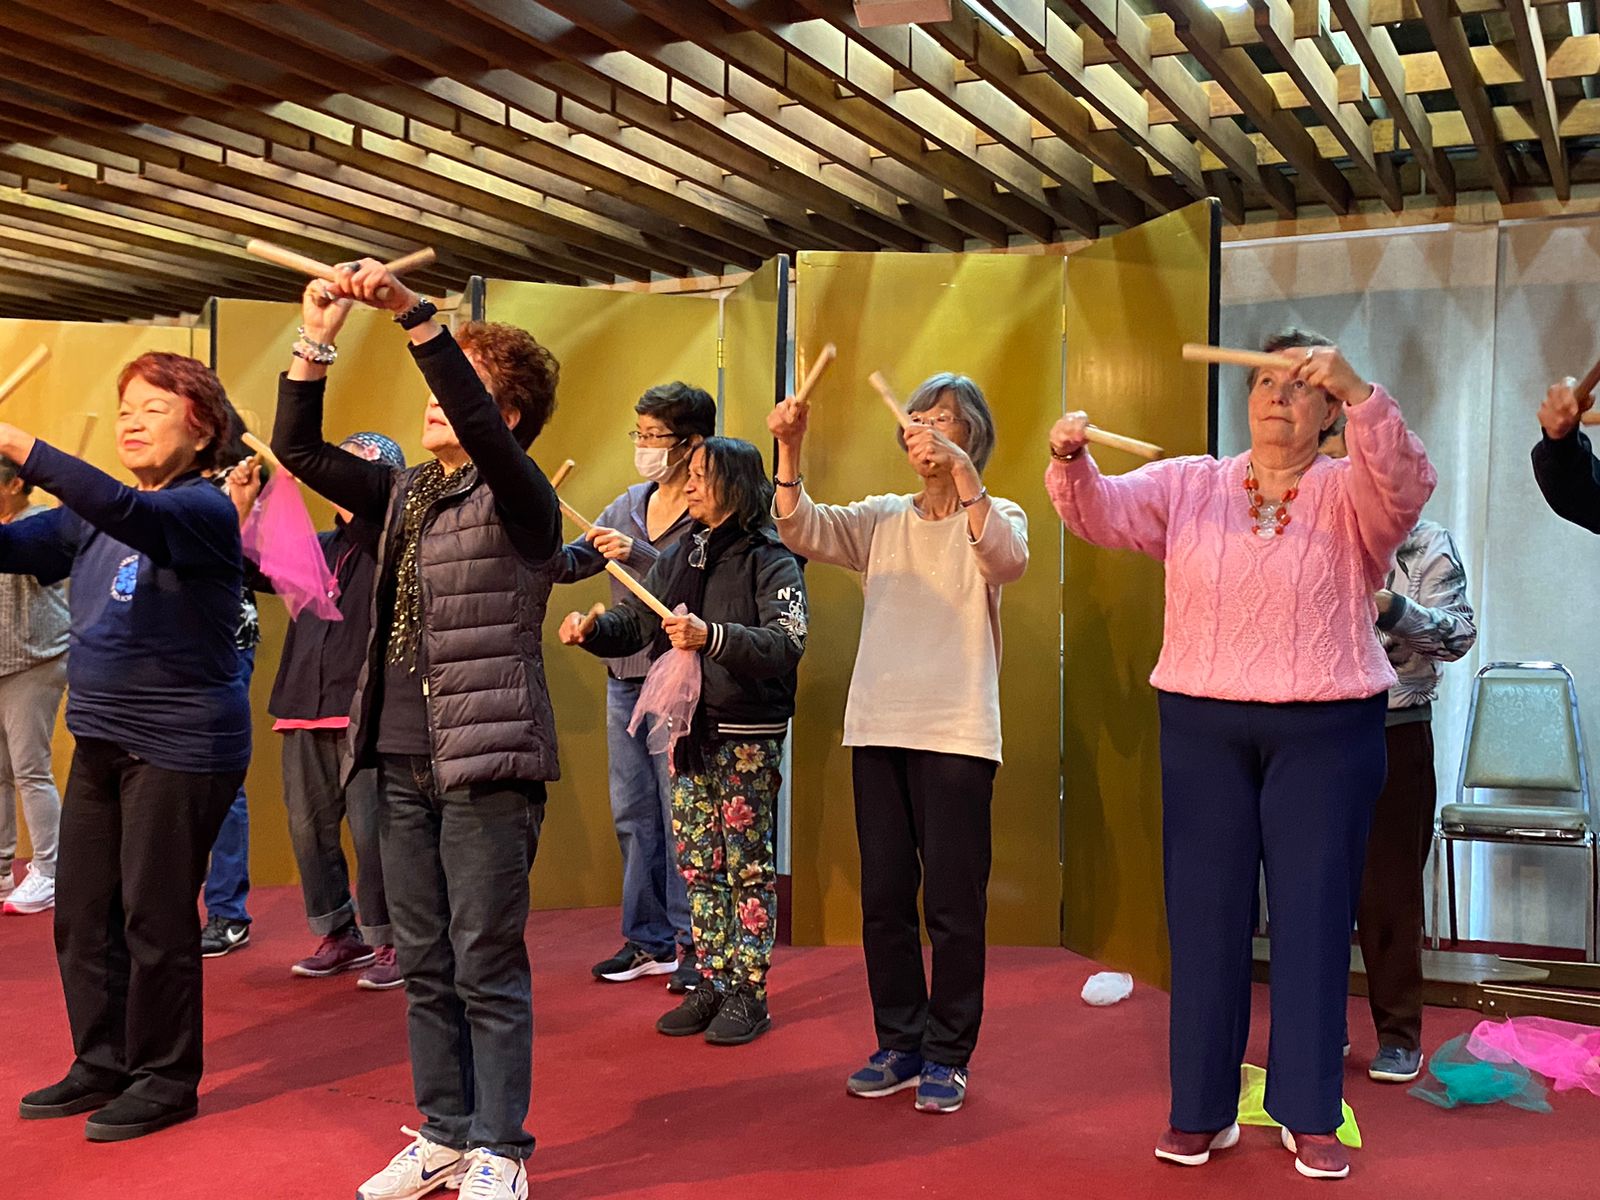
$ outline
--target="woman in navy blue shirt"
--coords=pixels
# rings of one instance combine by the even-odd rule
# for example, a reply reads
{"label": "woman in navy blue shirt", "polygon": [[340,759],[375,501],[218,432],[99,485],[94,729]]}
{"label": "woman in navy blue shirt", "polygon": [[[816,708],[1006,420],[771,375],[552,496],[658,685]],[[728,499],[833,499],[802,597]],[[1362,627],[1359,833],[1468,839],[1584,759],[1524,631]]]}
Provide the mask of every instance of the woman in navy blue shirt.
{"label": "woman in navy blue shirt", "polygon": [[250,754],[250,718],[236,635],[243,575],[238,516],[232,501],[205,479],[231,412],[222,385],[206,366],[185,356],[150,352],[121,372],[116,430],[119,460],[135,481],[132,487],[10,425],[0,424],[0,452],[22,464],[22,477],[59,498],[62,506],[29,522],[0,527],[0,570],[71,582],[67,725],[77,740],[61,819],[55,941],[76,1059],[63,1081],[23,1096],[19,1115],[36,1119],[88,1113],[87,1138],[109,1142],[141,1136],[195,1115],[202,1064],[202,978],[196,898],[213,840],[246,771]]}

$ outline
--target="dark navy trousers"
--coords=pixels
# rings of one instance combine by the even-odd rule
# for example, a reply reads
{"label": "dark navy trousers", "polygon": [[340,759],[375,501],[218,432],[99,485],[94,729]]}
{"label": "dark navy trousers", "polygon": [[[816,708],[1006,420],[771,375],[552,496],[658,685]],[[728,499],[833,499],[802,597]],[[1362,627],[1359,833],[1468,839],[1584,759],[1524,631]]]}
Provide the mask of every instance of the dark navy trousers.
{"label": "dark navy trousers", "polygon": [[1265,1106],[1271,1116],[1294,1133],[1331,1134],[1341,1123],[1344,1032],[1351,938],[1370,820],[1386,776],[1385,693],[1362,700],[1287,704],[1244,703],[1160,693],[1165,888],[1172,966],[1170,1036],[1171,1126],[1186,1132],[1212,1132],[1235,1121],[1251,1015],[1252,933],[1259,867],[1264,863],[1272,941],[1271,1025]]}

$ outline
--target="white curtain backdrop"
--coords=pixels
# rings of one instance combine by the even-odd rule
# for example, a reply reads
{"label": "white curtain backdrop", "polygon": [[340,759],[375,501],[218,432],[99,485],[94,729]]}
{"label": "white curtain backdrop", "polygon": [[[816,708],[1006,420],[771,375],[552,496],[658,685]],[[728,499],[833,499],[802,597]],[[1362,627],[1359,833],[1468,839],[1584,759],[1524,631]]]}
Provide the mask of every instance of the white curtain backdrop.
{"label": "white curtain backdrop", "polygon": [[[1387,386],[1428,448],[1441,480],[1425,514],[1454,532],[1464,556],[1481,635],[1475,652],[1447,669],[1434,719],[1441,804],[1454,799],[1471,676],[1483,662],[1512,659],[1552,659],[1566,664],[1576,678],[1587,747],[1600,746],[1600,634],[1590,619],[1600,598],[1600,539],[1551,515],[1532,478],[1528,454],[1540,435],[1534,412],[1550,380],[1583,373],[1600,355],[1600,219],[1469,227],[1455,226],[1232,243],[1223,246],[1221,342],[1250,348],[1286,325],[1313,329],[1334,339],[1361,373]],[[1465,937],[1541,945],[1582,946],[1586,875],[1578,851],[1481,846],[1457,856],[1460,912]],[[1230,455],[1248,447],[1243,370],[1222,368],[1219,451]]]}

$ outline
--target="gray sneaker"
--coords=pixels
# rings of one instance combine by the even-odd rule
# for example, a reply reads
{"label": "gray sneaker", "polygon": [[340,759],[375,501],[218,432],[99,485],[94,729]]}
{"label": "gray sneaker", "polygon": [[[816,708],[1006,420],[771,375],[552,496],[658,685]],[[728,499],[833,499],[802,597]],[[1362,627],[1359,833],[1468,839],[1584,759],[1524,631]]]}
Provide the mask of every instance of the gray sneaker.
{"label": "gray sneaker", "polygon": [[1422,1066],[1423,1056],[1420,1049],[1409,1049],[1397,1046],[1382,1047],[1369,1066],[1368,1076],[1375,1081],[1389,1083],[1404,1083],[1417,1079]]}

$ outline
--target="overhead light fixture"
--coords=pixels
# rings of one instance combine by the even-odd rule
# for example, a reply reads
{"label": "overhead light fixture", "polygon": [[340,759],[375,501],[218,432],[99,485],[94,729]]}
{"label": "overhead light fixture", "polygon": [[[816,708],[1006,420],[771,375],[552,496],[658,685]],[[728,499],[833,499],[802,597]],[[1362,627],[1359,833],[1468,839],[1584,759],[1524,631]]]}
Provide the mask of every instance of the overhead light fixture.
{"label": "overhead light fixture", "polygon": [[855,15],[859,26],[864,29],[896,25],[949,22],[953,17],[951,0],[854,0]]}

